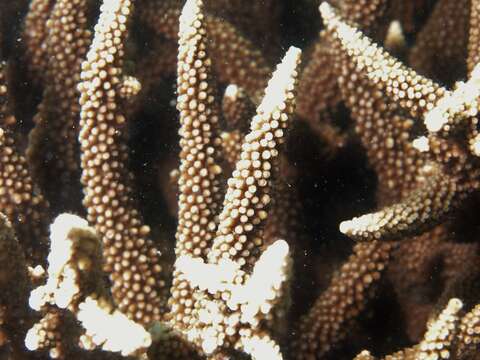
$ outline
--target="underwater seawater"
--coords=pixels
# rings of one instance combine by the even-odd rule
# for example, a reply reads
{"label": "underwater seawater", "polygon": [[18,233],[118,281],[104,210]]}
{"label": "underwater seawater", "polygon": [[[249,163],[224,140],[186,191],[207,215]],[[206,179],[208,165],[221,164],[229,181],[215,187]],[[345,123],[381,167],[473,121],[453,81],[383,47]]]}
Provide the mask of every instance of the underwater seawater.
{"label": "underwater seawater", "polygon": [[480,359],[480,243],[476,238],[480,225],[480,136],[479,131],[480,77],[480,0],[0,0],[0,359],[232,359],[277,360],[352,359],[361,360]]}

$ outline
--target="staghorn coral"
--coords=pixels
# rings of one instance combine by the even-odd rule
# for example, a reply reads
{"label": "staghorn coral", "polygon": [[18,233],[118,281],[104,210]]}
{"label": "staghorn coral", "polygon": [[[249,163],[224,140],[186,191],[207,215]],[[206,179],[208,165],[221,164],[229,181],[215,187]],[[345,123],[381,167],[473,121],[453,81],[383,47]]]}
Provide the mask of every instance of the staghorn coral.
{"label": "staghorn coral", "polygon": [[[463,306],[462,302],[458,299],[452,298],[443,311],[430,323],[422,341],[414,347],[402,350],[391,355],[387,355],[384,359],[447,359],[451,357],[451,353],[452,347],[456,339],[458,326],[460,319],[459,313]],[[376,359],[367,351],[363,351],[354,359]]]}
{"label": "staghorn coral", "polygon": [[[177,105],[182,125],[180,132],[181,140],[179,191],[179,225],[177,229],[176,263],[172,291],[172,311],[175,325],[180,326],[189,339],[200,344],[203,350],[208,354],[228,344],[251,354],[252,358],[281,358],[278,346],[261,328],[260,324],[264,317],[268,319],[269,311],[282,297],[282,285],[288,277],[288,245],[283,241],[277,241],[270,245],[259,258],[259,251],[262,247],[262,227],[270,201],[270,178],[275,171],[275,161],[289,118],[293,112],[295,84],[300,53],[298,49],[291,48],[272,76],[265,91],[265,95],[250,125],[250,131],[245,137],[240,156],[232,175],[228,181],[222,209],[215,224],[215,213],[220,207],[218,196],[220,192],[218,178],[221,169],[213,156],[220,153],[214,149],[220,142],[217,133],[219,106],[214,101],[210,62],[205,41],[206,28],[199,7],[201,3],[187,2],[180,19],[178,73],[179,100]],[[255,299],[248,295],[251,289],[262,286],[268,290],[265,295],[257,294]],[[277,269],[270,275],[272,279],[262,278],[270,265]],[[276,260],[270,261],[270,256]]]}
{"label": "staghorn coral", "polygon": [[[434,162],[423,167],[417,177],[427,179],[400,201],[375,213],[370,214],[344,222],[340,226],[341,231],[355,238],[373,239],[402,237],[411,232],[421,231],[423,227],[442,220],[448,212],[470,192],[474,191],[478,185],[476,169],[469,170],[477,160],[475,156],[471,156],[471,151],[463,149],[456,139],[449,139],[436,133],[442,131],[448,134],[462,118],[475,116],[477,106],[475,96],[470,89],[477,76],[474,72],[468,82],[451,92],[430,80],[419,75],[413,70],[398,62],[353,28],[341,20],[326,3],[321,9],[323,15],[336,40],[336,46],[340,47],[339,51],[346,52],[354,65],[353,71],[357,77],[364,77],[368,81],[374,83],[374,91],[381,91],[393,102],[410,113],[413,118],[424,118],[425,125],[429,132],[426,147],[422,149],[419,143],[416,148],[429,153],[427,159]],[[444,170],[436,173],[436,166],[442,166]]]}
{"label": "staghorn coral", "polygon": [[120,90],[130,85],[128,78],[123,76],[122,71],[124,51],[123,44],[127,35],[128,15],[134,9],[131,1],[119,2],[112,1],[102,4],[101,15],[95,29],[95,35],[85,61],[82,64],[81,81],[79,85],[81,109],[79,138],[81,151],[82,182],[85,188],[84,205],[88,212],[87,219],[95,226],[97,231],[102,237],[105,269],[110,275],[113,287],[112,293],[122,312],[144,325],[160,319],[160,314],[164,309],[166,286],[160,255],[149,238],[150,227],[144,225],[132,195],[132,176],[127,168],[128,154],[122,129],[126,120],[122,112],[123,94],[129,94]]}
{"label": "staghorn coral", "polygon": [[[0,62],[0,103],[0,212],[4,214],[0,234],[0,357],[16,359],[116,359],[125,358],[158,359],[297,359],[475,359],[479,351],[478,320],[479,287],[478,192],[480,141],[478,119],[480,66],[478,62],[478,1],[375,0],[287,1],[187,0],[111,0],[41,1],[0,2]],[[300,66],[300,50],[291,47],[281,62],[279,55],[293,43],[305,48]]]}
{"label": "staghorn coral", "polygon": [[[63,211],[74,206],[78,206],[81,198],[78,182],[80,171],[78,144],[78,118],[80,110],[80,106],[78,102],[79,94],[77,87],[80,80],[80,65],[87,52],[90,42],[91,34],[87,26],[86,12],[87,8],[87,1],[57,1],[52,8],[46,22],[45,37],[42,41],[42,45],[45,49],[43,56],[37,56],[49,62],[40,70],[45,78],[44,82],[46,85],[35,118],[36,126],[30,134],[30,140],[27,156],[32,157],[29,161],[38,180],[56,177],[63,183],[60,190],[56,188],[52,189],[49,183],[44,181],[39,184],[45,194],[49,197],[52,208],[56,211]],[[56,154],[60,153],[64,154],[60,159]],[[29,30],[25,32],[29,34],[36,31]]]}

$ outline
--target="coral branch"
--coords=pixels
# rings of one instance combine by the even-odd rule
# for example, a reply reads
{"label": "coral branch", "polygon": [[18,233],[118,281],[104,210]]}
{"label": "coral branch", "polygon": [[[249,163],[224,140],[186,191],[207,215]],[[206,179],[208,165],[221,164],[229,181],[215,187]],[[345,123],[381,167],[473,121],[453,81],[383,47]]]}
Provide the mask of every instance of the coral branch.
{"label": "coral branch", "polygon": [[120,1],[107,0],[102,4],[100,17],[95,29],[95,35],[86,60],[82,65],[81,82],[79,86],[81,110],[80,131],[82,182],[85,187],[84,204],[88,211],[88,219],[95,227],[102,239],[106,270],[110,275],[113,286],[112,291],[114,299],[120,310],[136,321],[146,325],[160,318],[165,309],[166,296],[167,290],[165,276],[162,271],[160,254],[149,237],[150,230],[148,226],[144,225],[132,195],[132,176],[127,168],[128,152],[125,140],[125,118],[122,111],[122,100],[120,92],[124,78],[122,72],[124,52],[123,46],[127,35],[128,17],[132,10],[132,4],[130,0]]}

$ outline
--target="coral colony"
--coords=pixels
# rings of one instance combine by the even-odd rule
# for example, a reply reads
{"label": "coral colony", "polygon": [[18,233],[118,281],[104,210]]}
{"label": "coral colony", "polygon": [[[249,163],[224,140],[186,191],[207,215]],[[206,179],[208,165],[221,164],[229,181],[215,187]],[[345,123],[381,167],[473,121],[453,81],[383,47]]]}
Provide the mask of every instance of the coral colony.
{"label": "coral colony", "polygon": [[480,0],[333,0],[327,1],[157,0],[19,0],[0,2],[0,359],[254,359],[259,360],[372,359],[480,359],[480,244],[477,240],[480,178]]}

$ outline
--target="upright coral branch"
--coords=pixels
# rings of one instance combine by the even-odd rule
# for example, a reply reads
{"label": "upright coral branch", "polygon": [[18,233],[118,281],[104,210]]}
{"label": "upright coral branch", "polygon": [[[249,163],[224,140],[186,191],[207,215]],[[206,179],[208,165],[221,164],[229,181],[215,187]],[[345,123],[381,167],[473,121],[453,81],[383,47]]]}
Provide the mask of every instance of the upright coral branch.
{"label": "upright coral branch", "polygon": [[38,83],[43,78],[48,67],[48,58],[46,54],[46,48],[44,42],[47,36],[48,31],[47,26],[47,21],[51,11],[55,3],[54,0],[33,0],[29,6],[29,10],[25,19],[23,38],[25,41],[25,46],[26,60],[31,74],[34,78],[33,80]]}
{"label": "upright coral branch", "polygon": [[301,319],[299,327],[299,335],[293,345],[293,358],[300,360],[323,357],[343,340],[347,337],[347,331],[357,319],[358,315],[365,310],[369,300],[374,296],[379,281],[389,261],[394,244],[375,241],[356,244],[350,257],[333,277],[327,290],[319,296],[308,313]]}
{"label": "upright coral branch", "polygon": [[127,35],[128,20],[132,10],[132,2],[128,0],[117,1],[105,0],[102,5],[100,17],[95,29],[95,35],[86,60],[82,65],[81,82],[79,86],[81,110],[80,134],[82,175],[85,195],[84,204],[88,211],[88,219],[102,237],[105,268],[110,275],[113,297],[120,310],[132,319],[144,325],[160,319],[165,307],[167,288],[162,268],[160,254],[149,237],[150,229],[143,223],[133,196],[132,176],[128,169],[128,149],[125,142],[125,119],[123,105],[125,100],[121,96],[125,78],[122,70],[124,58],[124,45]]}
{"label": "upright coral branch", "polygon": [[458,324],[460,320],[459,313],[463,306],[463,302],[455,298],[450,300],[446,307],[432,323],[428,327],[428,329],[419,345],[417,356],[419,359],[438,358],[446,359],[450,357],[450,348],[456,336]]}
{"label": "upright coral branch", "polygon": [[[176,240],[176,256],[188,255],[205,259],[214,237],[216,226],[215,219],[220,209],[222,194],[220,187],[221,168],[219,164],[219,105],[214,98],[214,85],[212,77],[211,61],[207,47],[206,29],[201,1],[191,1],[186,3],[180,18],[178,61],[178,95],[177,108],[180,114],[180,143],[181,147],[179,177],[178,183],[180,193],[178,201],[179,207]],[[170,302],[177,321],[187,324],[192,321],[191,314],[194,301],[192,291],[188,291],[189,285],[177,271],[174,276]]]}
{"label": "upright coral branch", "polygon": [[192,252],[194,256],[204,257],[215,235],[215,217],[220,209],[222,195],[220,191],[220,180],[221,168],[219,164],[219,105],[215,99],[211,60],[208,51],[204,15],[200,11],[201,3],[197,4],[190,2],[192,8],[185,7],[180,18],[179,37],[178,70],[178,95],[177,108],[180,112],[181,134],[180,146],[182,150],[180,154],[179,207],[176,250],[177,256]]}
{"label": "upright coral branch", "polygon": [[[251,124],[250,133],[246,135],[239,161],[229,181],[218,226],[211,210],[216,208],[212,191],[219,192],[214,181],[218,173],[212,153],[216,142],[215,129],[218,121],[217,110],[210,91],[210,62],[205,44],[205,28],[202,0],[188,0],[183,9],[180,25],[179,69],[179,105],[181,124],[182,165],[179,184],[181,189],[179,219],[183,229],[177,238],[178,257],[175,266],[175,276],[172,289],[172,312],[174,324],[180,323],[188,339],[202,348],[205,353],[214,354],[222,349],[237,348],[251,355],[254,359],[267,358],[281,358],[278,347],[262,326],[262,319],[269,319],[271,309],[281,298],[289,267],[288,246],[285,241],[278,241],[269,246],[261,256],[262,244],[262,229],[270,199],[271,176],[288,121],[294,110],[294,95],[300,51],[292,47],[287,53],[271,79]],[[203,198],[210,207],[207,212],[202,211]],[[213,230],[215,235],[214,240],[208,241]],[[198,234],[205,234],[200,239]],[[272,274],[265,278],[267,272]]]}
{"label": "upright coral branch", "polygon": [[[463,306],[462,301],[456,298],[452,298],[440,314],[433,319],[428,325],[428,329],[420,343],[410,348],[407,348],[387,356],[382,359],[387,360],[416,360],[439,359],[446,359],[453,358],[455,345],[457,338],[458,326],[461,316],[460,312]],[[354,360],[375,360],[376,358],[367,351],[362,351]]]}
{"label": "upright coral branch", "polygon": [[[210,15],[205,15],[205,24],[210,40],[208,44],[211,56],[214,61],[215,70],[221,81],[225,83],[234,83],[244,88],[250,97],[257,103],[261,100],[264,88],[272,69],[257,48],[226,20]],[[140,8],[143,21],[157,33],[170,40],[177,41],[178,29],[178,21],[180,14],[180,7],[172,0],[163,2],[149,1]]]}
{"label": "upright coral branch", "polygon": [[298,51],[291,48],[269,82],[265,91],[265,95],[250,125],[250,132],[246,135],[239,160],[229,181],[223,209],[219,216],[219,225],[214,243],[208,259],[214,263],[222,259],[230,259],[238,262],[241,267],[256,260],[257,254],[262,242],[262,233],[258,232],[259,226],[264,220],[267,214],[266,210],[270,200],[270,178],[275,170],[275,159],[278,155],[278,147],[284,141],[285,129],[294,110],[294,89],[297,73],[295,69],[298,62]]}
{"label": "upright coral branch", "polygon": [[50,220],[50,210],[47,202],[37,188],[31,176],[25,156],[21,153],[13,133],[13,126],[16,121],[11,111],[8,100],[7,65],[1,61],[0,69],[0,191],[2,195],[0,199],[0,211],[4,213],[11,222],[24,249],[27,263],[33,266],[40,264],[44,265],[48,246],[48,224]]}
{"label": "upright coral branch", "polygon": [[[45,77],[45,88],[36,118],[36,126],[30,134],[30,144],[27,152],[32,169],[42,188],[51,200],[51,206],[57,211],[74,210],[80,206],[81,196],[81,190],[79,180],[80,168],[78,150],[78,124],[80,108],[78,101],[79,93],[76,87],[80,79],[81,64],[87,52],[90,41],[91,33],[88,29],[87,10],[87,0],[78,0],[70,1],[64,0],[56,2],[51,10],[46,27],[46,35],[43,45],[45,49],[45,56],[48,66],[42,75]],[[52,186],[51,178],[57,178],[59,182]]]}

